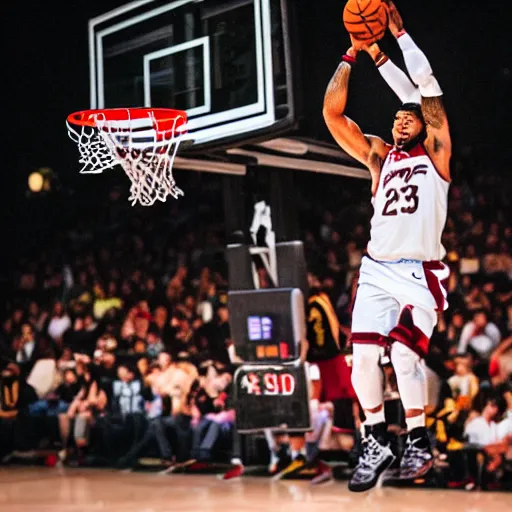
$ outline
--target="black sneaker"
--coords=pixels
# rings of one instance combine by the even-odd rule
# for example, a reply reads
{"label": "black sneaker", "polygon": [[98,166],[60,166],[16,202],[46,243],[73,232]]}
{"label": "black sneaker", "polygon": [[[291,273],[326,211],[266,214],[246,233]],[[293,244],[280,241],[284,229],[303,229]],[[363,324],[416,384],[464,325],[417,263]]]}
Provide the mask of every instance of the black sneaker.
{"label": "black sneaker", "polygon": [[370,431],[363,442],[362,447],[362,453],[354,470],[348,485],[349,490],[355,492],[362,492],[370,489],[376,485],[380,477],[391,465],[395,459],[389,445],[382,442],[382,439],[378,440],[376,434]]}
{"label": "black sneaker", "polygon": [[431,449],[429,440],[426,434],[418,434],[413,431],[409,434],[400,466],[400,479],[411,480],[422,477],[428,473],[433,466],[434,462],[434,458]]}

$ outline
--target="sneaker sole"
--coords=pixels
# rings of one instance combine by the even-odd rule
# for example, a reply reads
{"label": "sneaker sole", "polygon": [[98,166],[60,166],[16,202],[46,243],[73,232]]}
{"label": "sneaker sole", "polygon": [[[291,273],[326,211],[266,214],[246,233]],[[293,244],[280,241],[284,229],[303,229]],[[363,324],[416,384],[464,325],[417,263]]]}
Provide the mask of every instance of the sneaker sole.
{"label": "sneaker sole", "polygon": [[402,475],[399,471],[397,479],[406,481],[409,480],[413,480],[424,477],[424,476],[428,474],[433,467],[434,465],[434,460],[432,459],[429,463],[425,464],[417,473],[411,476],[406,475]]}
{"label": "sneaker sole", "polygon": [[378,476],[374,482],[360,486],[352,487],[349,481],[348,487],[349,491],[354,492],[365,492],[374,488],[381,488],[387,471],[396,459],[395,455],[391,455],[388,459],[388,463],[383,468]]}

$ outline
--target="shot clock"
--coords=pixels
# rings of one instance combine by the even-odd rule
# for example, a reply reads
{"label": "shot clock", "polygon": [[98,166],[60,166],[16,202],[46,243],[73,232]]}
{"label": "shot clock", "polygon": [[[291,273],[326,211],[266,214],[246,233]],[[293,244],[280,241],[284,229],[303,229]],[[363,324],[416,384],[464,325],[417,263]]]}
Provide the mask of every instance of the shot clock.
{"label": "shot clock", "polygon": [[235,373],[234,380],[236,419],[237,430],[241,433],[259,432],[263,429],[278,429],[300,432],[310,430],[310,419],[308,393],[308,384],[304,365],[300,364],[276,365],[242,365]]}
{"label": "shot clock", "polygon": [[[301,342],[306,338],[305,296],[308,292],[306,266],[302,242],[297,241],[268,244],[269,234],[272,225],[268,218],[260,231],[258,222],[251,223],[251,233],[266,232],[267,249],[237,244],[228,246],[229,284],[228,301],[230,330],[236,354],[243,362],[234,373],[233,388],[236,417],[236,429],[241,433],[259,432],[264,429],[304,432],[311,429],[309,406],[309,385],[304,365],[300,360]],[[252,257],[253,249],[262,250],[272,270],[272,249],[276,252],[277,267],[275,288],[260,288],[256,283]]]}
{"label": "shot clock", "polygon": [[231,334],[234,341],[237,355],[245,362],[276,363],[290,362],[298,359],[300,350],[300,341],[305,337],[305,320],[304,299],[301,290],[297,288],[279,288],[277,289],[230,291],[228,295],[228,305],[230,312],[230,318]]}

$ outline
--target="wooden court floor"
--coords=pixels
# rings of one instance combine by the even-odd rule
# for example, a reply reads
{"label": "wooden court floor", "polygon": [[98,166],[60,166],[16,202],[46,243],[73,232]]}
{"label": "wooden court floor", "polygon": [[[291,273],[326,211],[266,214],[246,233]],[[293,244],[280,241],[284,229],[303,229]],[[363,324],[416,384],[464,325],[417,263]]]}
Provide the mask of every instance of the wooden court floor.
{"label": "wooden court floor", "polygon": [[291,481],[273,482],[265,478],[247,477],[234,481],[223,481],[214,476],[206,475],[159,475],[152,473],[122,473],[108,470],[41,468],[0,468],[0,512],[90,512],[193,512],[334,512],[338,511],[377,512],[512,512],[512,493],[500,493],[434,490],[409,490],[389,488],[377,489],[365,494],[354,494],[349,492],[345,482],[335,482],[314,486],[305,481]]}

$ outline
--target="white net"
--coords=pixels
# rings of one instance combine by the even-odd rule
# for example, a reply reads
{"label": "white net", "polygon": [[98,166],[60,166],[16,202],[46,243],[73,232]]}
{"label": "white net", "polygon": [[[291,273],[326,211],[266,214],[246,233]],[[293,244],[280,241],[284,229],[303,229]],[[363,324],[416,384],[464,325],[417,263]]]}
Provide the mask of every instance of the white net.
{"label": "white net", "polygon": [[185,193],[176,184],[172,171],[175,157],[179,147],[181,136],[180,128],[183,126],[185,118],[179,115],[164,122],[157,120],[151,110],[147,110],[147,118],[132,117],[129,109],[125,109],[127,115],[121,120],[108,120],[103,112],[94,113],[95,127],[67,122],[68,134],[77,144],[80,154],[79,162],[82,166],[79,172],[97,174],[120,164],[131,181],[129,201],[134,205],[138,203],[144,206],[151,206],[158,200],[164,202],[169,195],[176,199]]}

